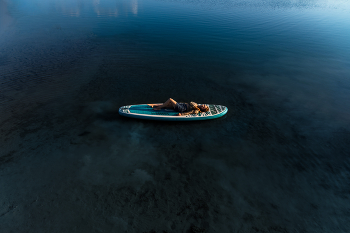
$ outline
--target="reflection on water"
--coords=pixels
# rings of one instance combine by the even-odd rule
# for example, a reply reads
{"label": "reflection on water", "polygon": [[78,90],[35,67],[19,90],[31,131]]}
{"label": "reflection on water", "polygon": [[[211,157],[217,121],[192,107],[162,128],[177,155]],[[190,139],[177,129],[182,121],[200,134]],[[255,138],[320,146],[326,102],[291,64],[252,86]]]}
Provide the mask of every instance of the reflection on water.
{"label": "reflection on water", "polygon": [[[128,0],[0,0],[0,196],[0,228],[6,232],[271,232],[349,232],[350,128],[350,3],[346,1],[316,0]],[[118,115],[118,107],[122,105],[163,101],[170,97],[182,101],[192,101],[227,105],[229,112],[225,117],[212,121],[184,123],[151,122],[126,119]]]}
{"label": "reflection on water", "polygon": [[8,4],[7,0],[0,0],[0,33],[5,28],[12,22],[12,18],[10,14],[9,13],[8,8]]}
{"label": "reflection on water", "polygon": [[[40,12],[45,14],[47,12],[51,12],[60,13],[66,16],[70,16],[79,17],[83,12],[89,14],[93,12],[98,16],[111,16],[116,17],[120,13],[126,14],[131,13],[137,16],[138,10],[138,0],[133,0],[129,1],[125,0],[118,1],[102,0],[92,0],[86,1],[76,0],[72,1],[66,0],[57,0],[41,1],[43,0],[23,1],[21,0],[16,2],[17,8],[21,10],[23,14],[28,14],[32,15]],[[8,0],[2,0],[4,6],[7,1],[12,2]],[[90,18],[93,15],[89,15]]]}
{"label": "reflection on water", "polygon": [[[0,0],[1,8],[5,13],[8,3],[15,4],[17,9],[21,9],[22,13],[32,14],[36,12],[43,12],[41,13],[56,11],[68,16],[80,16],[82,12],[90,12],[91,8],[98,16],[117,16],[119,12],[127,13],[131,12],[132,14],[137,15],[139,6],[138,0],[85,0],[87,1],[77,0],[70,1],[68,0],[47,0],[49,1],[39,0],[28,1],[20,0],[15,2],[10,0]],[[201,0],[160,0],[159,2],[155,1],[146,1],[148,6],[157,6],[159,3],[170,4],[176,3],[181,5],[185,4],[188,6],[200,6],[201,10],[219,9],[232,10],[236,8],[245,8],[264,9],[268,8],[276,10],[281,9],[326,9],[328,10],[333,9],[346,13],[350,8],[350,4],[348,1],[316,0],[309,1],[301,0],[296,1],[276,0],[259,1],[253,0],[244,1],[240,0],[225,0],[221,1]]]}

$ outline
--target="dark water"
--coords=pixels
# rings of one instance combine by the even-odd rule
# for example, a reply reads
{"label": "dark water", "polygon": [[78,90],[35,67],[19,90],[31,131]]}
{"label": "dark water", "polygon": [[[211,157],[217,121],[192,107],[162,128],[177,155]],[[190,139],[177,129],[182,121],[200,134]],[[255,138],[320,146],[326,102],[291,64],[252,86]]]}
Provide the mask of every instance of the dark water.
{"label": "dark water", "polygon": [[[197,0],[137,0],[123,1],[101,0],[50,0],[46,1],[0,0],[0,232],[279,232],[350,232],[350,226],[350,34],[350,3],[346,1],[314,0],[281,1]],[[227,116],[212,121],[181,123],[140,121],[118,116],[118,108],[123,105],[164,101],[170,97],[180,101],[191,101],[226,105],[229,109]]]}

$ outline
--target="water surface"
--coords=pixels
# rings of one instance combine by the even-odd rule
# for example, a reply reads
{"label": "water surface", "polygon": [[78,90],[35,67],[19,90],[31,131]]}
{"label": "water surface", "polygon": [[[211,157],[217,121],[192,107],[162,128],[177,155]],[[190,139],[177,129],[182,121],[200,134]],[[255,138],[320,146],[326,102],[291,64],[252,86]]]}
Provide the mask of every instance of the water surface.
{"label": "water surface", "polygon": [[[286,1],[132,0],[128,1],[94,0],[71,1],[55,0],[44,1],[0,0],[0,120],[1,124],[0,181],[0,227],[7,232],[282,232],[348,232],[350,228],[349,196],[350,162],[349,154],[350,116],[350,4],[346,1]],[[170,97],[180,101],[192,101],[226,105],[229,109],[227,116],[211,121],[184,123],[150,122],[124,118],[118,115],[118,108],[123,105],[164,101]]]}

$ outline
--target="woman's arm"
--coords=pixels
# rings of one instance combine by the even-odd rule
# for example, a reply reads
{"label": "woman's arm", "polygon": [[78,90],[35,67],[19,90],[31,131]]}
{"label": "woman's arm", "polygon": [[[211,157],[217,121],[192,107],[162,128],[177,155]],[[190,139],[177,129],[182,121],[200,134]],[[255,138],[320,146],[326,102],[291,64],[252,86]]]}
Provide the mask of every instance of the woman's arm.
{"label": "woman's arm", "polygon": [[197,110],[192,110],[192,111],[180,113],[176,114],[179,116],[187,115],[192,114],[197,114],[200,112]]}

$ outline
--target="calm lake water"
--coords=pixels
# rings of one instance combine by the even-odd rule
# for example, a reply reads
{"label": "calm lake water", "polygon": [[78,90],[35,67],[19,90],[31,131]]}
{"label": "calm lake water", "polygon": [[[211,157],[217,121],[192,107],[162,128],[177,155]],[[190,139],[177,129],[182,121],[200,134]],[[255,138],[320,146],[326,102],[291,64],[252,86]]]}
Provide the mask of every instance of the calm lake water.
{"label": "calm lake water", "polygon": [[[350,2],[325,0],[247,0],[120,0],[0,0],[0,228],[2,232],[281,232],[350,232],[350,227]],[[229,114],[217,120],[185,123],[157,122],[129,119],[118,116],[118,108],[123,105],[162,102],[171,97],[178,101],[219,104],[229,107]]]}

